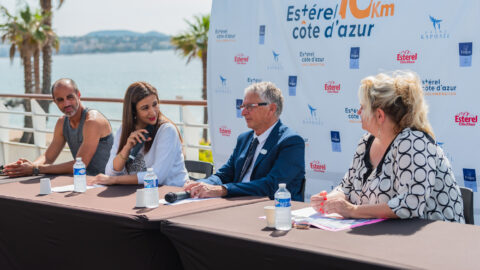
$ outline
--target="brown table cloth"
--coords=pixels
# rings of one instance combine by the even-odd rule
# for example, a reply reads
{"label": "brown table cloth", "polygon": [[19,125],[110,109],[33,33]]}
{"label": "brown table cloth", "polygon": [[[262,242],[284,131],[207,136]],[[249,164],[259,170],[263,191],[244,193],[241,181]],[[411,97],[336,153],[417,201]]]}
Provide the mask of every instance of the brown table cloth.
{"label": "brown table cloth", "polygon": [[[263,202],[254,204],[190,215],[170,219],[162,224],[162,231],[173,243],[177,249],[185,269],[360,269],[394,268],[449,269],[479,269],[480,255],[480,227],[440,221],[412,220],[391,220],[338,232],[331,232],[313,228],[307,230],[293,229],[287,232],[281,232],[266,228],[266,221],[257,217],[264,215],[262,208],[266,205],[273,205],[273,202]],[[305,203],[293,202],[293,210],[310,206]]]}
{"label": "brown table cloth", "polygon": [[[173,206],[161,205],[156,209],[135,208],[135,192],[138,186],[115,186],[101,187],[88,190],[84,193],[65,192],[38,196],[40,177],[18,179],[23,181],[4,184],[0,185],[0,269],[34,269],[46,267],[56,269],[118,268],[133,269],[181,269],[182,267],[175,249],[171,243],[160,231],[160,222],[168,218],[215,209],[264,201],[269,199],[248,197],[232,199],[219,198],[192,203]],[[72,176],[59,176],[51,179],[52,187],[74,184]],[[181,191],[179,187],[164,187],[159,189],[161,199],[168,192]]]}

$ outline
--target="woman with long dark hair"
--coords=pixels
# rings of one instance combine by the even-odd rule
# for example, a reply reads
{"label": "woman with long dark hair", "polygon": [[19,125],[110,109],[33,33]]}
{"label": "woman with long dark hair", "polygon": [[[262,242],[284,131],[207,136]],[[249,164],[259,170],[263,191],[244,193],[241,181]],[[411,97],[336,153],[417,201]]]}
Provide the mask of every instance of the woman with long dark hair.
{"label": "woman with long dark hair", "polygon": [[[147,82],[135,82],[129,86],[125,94],[123,108],[122,126],[117,132],[115,138],[105,170],[105,174],[100,174],[90,180],[88,184],[142,184],[147,168],[152,167],[158,178],[159,185],[183,186],[188,177],[184,164],[184,159],[182,151],[182,138],[177,128],[172,121],[162,114],[159,108],[159,101],[157,90]],[[128,158],[133,147],[144,140],[144,144],[133,160]]]}

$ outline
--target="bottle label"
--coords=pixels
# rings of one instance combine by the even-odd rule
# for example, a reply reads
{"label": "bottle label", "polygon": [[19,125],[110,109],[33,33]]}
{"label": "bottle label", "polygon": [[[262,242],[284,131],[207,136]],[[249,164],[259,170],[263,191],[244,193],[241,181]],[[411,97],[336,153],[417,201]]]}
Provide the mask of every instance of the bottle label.
{"label": "bottle label", "polygon": [[84,168],[74,168],[74,175],[85,175],[86,173],[86,169]]}
{"label": "bottle label", "polygon": [[275,207],[290,207],[291,205],[290,201],[292,200],[290,198],[278,199],[279,198],[275,199]]}
{"label": "bottle label", "polygon": [[157,181],[159,180],[155,179],[145,179],[144,182],[144,188],[153,188],[158,187]]}

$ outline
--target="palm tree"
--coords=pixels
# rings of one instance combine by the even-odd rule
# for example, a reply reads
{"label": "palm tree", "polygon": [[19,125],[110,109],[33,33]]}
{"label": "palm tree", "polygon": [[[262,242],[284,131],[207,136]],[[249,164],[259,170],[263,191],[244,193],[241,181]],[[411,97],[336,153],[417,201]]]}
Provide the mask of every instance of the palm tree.
{"label": "palm tree", "polygon": [[[11,44],[10,49],[10,60],[13,62],[16,50],[19,52],[24,68],[24,81],[25,93],[33,93],[35,88],[35,93],[40,93],[40,51],[48,36],[55,36],[50,27],[43,24],[44,18],[39,10],[32,14],[28,6],[20,12],[20,17],[11,15],[5,7],[0,6],[0,14],[7,18],[6,24],[0,24],[1,39],[3,43],[7,41]],[[22,142],[33,143],[33,134],[25,131],[20,140]],[[25,127],[32,127],[32,120],[30,116],[25,116]],[[30,101],[24,99],[24,107],[26,112],[31,111]],[[32,56],[34,60],[32,65]]]}
{"label": "palm tree", "polygon": [[[41,94],[49,94],[51,90],[50,87],[51,83],[52,63],[52,48],[56,48],[57,53],[58,52],[59,46],[59,42],[57,36],[51,36],[53,37],[48,37],[42,49],[43,64],[42,77],[42,85]],[[52,0],[40,0],[40,4],[44,18],[44,24],[51,28],[52,26]],[[49,112],[49,107],[50,101],[43,100],[39,102],[41,106],[45,112]],[[58,0],[58,7],[59,9],[65,0]]]}
{"label": "palm tree", "polygon": [[[186,21],[189,27],[185,32],[171,38],[171,43],[177,52],[178,50],[182,56],[187,58],[187,65],[193,59],[197,57],[201,59],[202,65],[202,99],[207,100],[207,89],[206,85],[207,73],[207,58],[208,36],[210,17],[210,15],[205,15],[201,16],[194,16],[194,22]],[[208,116],[207,109],[205,106],[204,111],[204,124],[208,124]],[[203,129],[203,139],[207,142],[207,130]]]}

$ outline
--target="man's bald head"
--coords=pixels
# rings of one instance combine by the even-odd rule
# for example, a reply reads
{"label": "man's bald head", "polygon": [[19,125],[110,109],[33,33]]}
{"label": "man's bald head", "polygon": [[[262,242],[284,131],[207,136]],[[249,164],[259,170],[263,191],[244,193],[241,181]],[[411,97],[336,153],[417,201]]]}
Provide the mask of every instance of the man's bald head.
{"label": "man's bald head", "polygon": [[67,87],[73,89],[78,96],[79,90],[77,84],[71,79],[67,78],[63,78],[58,80],[52,85],[51,91],[53,100],[55,97],[54,93],[56,88],[61,87]]}

